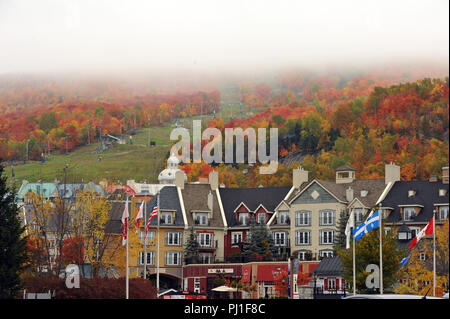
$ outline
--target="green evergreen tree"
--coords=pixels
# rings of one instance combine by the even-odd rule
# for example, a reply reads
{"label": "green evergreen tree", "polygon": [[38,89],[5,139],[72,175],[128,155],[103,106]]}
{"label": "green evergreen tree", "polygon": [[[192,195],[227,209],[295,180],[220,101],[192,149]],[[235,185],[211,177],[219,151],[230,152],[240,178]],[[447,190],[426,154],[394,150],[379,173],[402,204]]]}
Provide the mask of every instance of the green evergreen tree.
{"label": "green evergreen tree", "polygon": [[348,212],[344,210],[343,209],[340,213],[338,222],[337,223],[337,229],[334,242],[334,250],[335,254],[339,249],[345,249],[346,247],[346,238],[345,231],[347,223],[349,216]]}
{"label": "green evergreen tree", "polygon": [[[379,229],[377,228],[364,235],[355,245],[356,265],[356,287],[358,293],[363,293],[374,292],[366,287],[366,279],[369,274],[365,271],[368,264],[372,264],[379,265]],[[392,289],[398,278],[399,271],[401,267],[400,260],[405,257],[407,252],[403,249],[401,250],[397,249],[397,240],[394,231],[389,231],[386,235],[384,230],[382,235],[383,267],[383,284],[384,290],[388,291]],[[349,249],[340,249],[336,252],[342,261],[345,281],[352,287],[353,285],[353,246]]]}
{"label": "green evergreen tree", "polygon": [[194,227],[190,227],[190,233],[185,245],[184,252],[184,256],[186,264],[195,263],[199,262],[198,261],[198,256],[199,244],[195,235],[194,231]]}
{"label": "green evergreen tree", "polygon": [[0,299],[15,298],[21,286],[20,276],[25,268],[25,263],[27,259],[26,243],[27,239],[23,234],[25,229],[21,224],[19,217],[19,209],[16,202],[14,189],[7,185],[7,179],[4,175],[4,168],[0,164]]}
{"label": "green evergreen tree", "polygon": [[256,260],[261,259],[266,261],[273,260],[274,256],[276,252],[276,248],[274,245],[273,239],[267,228],[265,224],[256,224],[253,218],[252,218],[249,231],[246,242],[244,243],[243,252],[244,256],[251,260]]}

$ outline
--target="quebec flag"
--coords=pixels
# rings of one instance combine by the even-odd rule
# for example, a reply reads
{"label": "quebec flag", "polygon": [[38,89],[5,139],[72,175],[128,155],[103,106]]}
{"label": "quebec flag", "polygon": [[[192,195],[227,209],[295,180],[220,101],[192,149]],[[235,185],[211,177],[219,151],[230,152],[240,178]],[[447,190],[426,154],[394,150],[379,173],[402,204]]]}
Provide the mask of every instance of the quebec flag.
{"label": "quebec flag", "polygon": [[357,241],[361,238],[371,230],[376,228],[379,227],[380,217],[378,209],[376,212],[369,216],[365,222],[353,229],[353,236],[355,237],[355,241]]}

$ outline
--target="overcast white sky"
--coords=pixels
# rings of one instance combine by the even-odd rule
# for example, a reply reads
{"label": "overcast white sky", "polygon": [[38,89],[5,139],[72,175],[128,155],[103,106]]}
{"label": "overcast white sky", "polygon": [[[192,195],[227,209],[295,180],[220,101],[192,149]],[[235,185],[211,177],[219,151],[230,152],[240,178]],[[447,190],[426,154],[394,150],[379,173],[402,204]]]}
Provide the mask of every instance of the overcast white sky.
{"label": "overcast white sky", "polygon": [[272,66],[329,64],[338,63],[356,63],[363,64],[381,60],[425,58],[431,61],[448,61],[449,51],[449,0],[418,1],[414,0],[342,1],[234,0],[179,0],[142,1],[88,0],[0,0],[0,73],[87,70],[137,69],[158,67],[212,69]]}

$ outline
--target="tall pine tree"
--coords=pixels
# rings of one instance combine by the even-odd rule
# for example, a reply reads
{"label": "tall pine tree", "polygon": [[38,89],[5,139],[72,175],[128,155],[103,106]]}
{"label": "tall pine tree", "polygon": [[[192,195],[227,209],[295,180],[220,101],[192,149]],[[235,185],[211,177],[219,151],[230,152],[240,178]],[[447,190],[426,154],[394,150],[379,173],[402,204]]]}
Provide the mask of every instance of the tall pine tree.
{"label": "tall pine tree", "polygon": [[19,209],[16,202],[14,189],[7,185],[7,179],[4,175],[4,168],[0,164],[0,299],[15,298],[21,286],[20,276],[24,269],[27,258],[26,247],[26,238],[23,234],[25,229],[21,224],[19,217]]}
{"label": "tall pine tree", "polygon": [[198,256],[199,244],[195,235],[193,226],[192,228],[191,226],[189,236],[187,239],[184,250],[184,256],[186,264],[189,264],[198,262]]}
{"label": "tall pine tree", "polygon": [[340,213],[339,219],[337,225],[337,230],[334,242],[334,250],[335,254],[339,249],[345,249],[346,247],[346,238],[345,231],[349,216],[348,212],[344,210],[343,209]]}
{"label": "tall pine tree", "polygon": [[252,219],[249,232],[245,244],[244,242],[243,253],[249,260],[263,260],[268,261],[273,260],[276,253],[276,248],[274,245],[273,239],[267,228],[265,224],[256,225],[254,219]]}

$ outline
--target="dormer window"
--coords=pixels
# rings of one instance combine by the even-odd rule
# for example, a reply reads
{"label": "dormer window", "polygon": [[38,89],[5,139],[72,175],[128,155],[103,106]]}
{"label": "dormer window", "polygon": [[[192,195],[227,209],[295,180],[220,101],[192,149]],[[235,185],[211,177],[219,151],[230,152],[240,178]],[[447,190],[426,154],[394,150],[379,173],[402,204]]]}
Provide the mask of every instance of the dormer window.
{"label": "dormer window", "polygon": [[414,207],[405,207],[404,210],[404,220],[407,221],[413,221],[416,215]]}
{"label": "dormer window", "polygon": [[242,225],[248,225],[249,219],[249,214],[247,213],[239,213],[239,224]]}
{"label": "dormer window", "polygon": [[445,189],[439,189],[439,196],[441,196],[441,197],[446,195],[447,194],[447,190]]}
{"label": "dormer window", "polygon": [[161,215],[161,223],[164,224],[173,224],[173,216],[171,212],[163,212]]}
{"label": "dormer window", "polygon": [[196,213],[195,220],[195,224],[198,225],[202,225],[204,226],[208,224],[208,220],[207,213]]}
{"label": "dormer window", "polygon": [[409,190],[408,193],[408,197],[412,197],[415,196],[416,192],[415,190]]}
{"label": "dormer window", "polygon": [[440,206],[439,209],[439,216],[438,216],[440,220],[442,220],[448,218],[449,214],[449,206]]}
{"label": "dormer window", "polygon": [[398,234],[398,240],[407,240],[411,239],[411,235],[410,232],[406,231],[399,231]]}
{"label": "dormer window", "polygon": [[362,190],[361,193],[361,197],[366,197],[368,193],[368,191],[366,190]]}
{"label": "dormer window", "polygon": [[289,224],[289,212],[287,211],[280,211],[279,214],[279,224],[285,225]]}
{"label": "dormer window", "polygon": [[266,222],[266,215],[263,213],[259,213],[258,216],[258,223],[261,224],[265,224]]}
{"label": "dormer window", "polygon": [[363,209],[361,208],[356,208],[352,211],[354,211],[355,222],[357,223],[361,223],[363,220]]}

